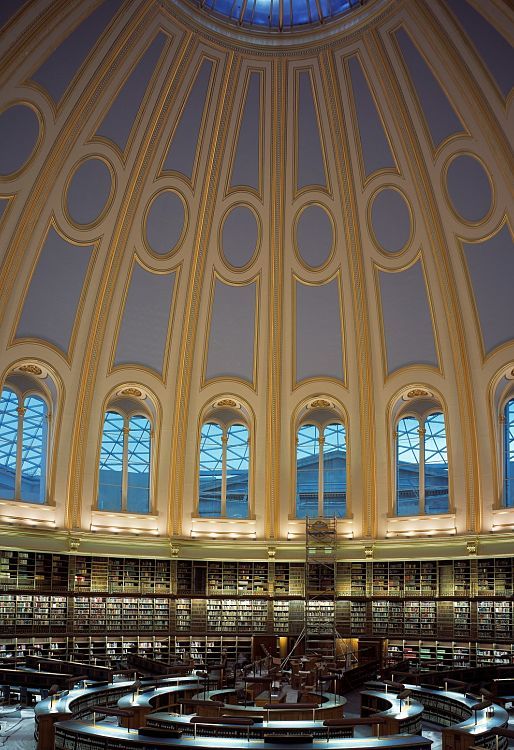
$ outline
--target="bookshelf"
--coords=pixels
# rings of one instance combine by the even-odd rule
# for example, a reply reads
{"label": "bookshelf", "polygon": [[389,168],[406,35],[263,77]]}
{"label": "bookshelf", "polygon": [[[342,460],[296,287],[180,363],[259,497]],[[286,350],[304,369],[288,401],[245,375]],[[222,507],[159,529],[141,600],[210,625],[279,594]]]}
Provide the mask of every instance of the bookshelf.
{"label": "bookshelf", "polygon": [[[122,658],[125,649],[142,648],[149,654],[173,653],[171,638],[201,639],[250,637],[257,634],[298,636],[305,624],[305,564],[297,562],[225,561],[150,559],[57,554],[0,550],[0,611],[1,641],[0,656],[35,648],[35,637],[47,656],[54,650],[50,643],[59,643],[58,652],[73,653],[77,641],[92,659]],[[396,654],[415,650],[422,662],[446,663],[451,659],[446,646],[433,649],[431,644],[452,644],[452,664],[478,660],[478,647],[484,643],[482,658],[511,659],[511,648],[514,638],[513,587],[514,557],[447,560],[339,561],[336,566],[335,599],[322,596],[325,586],[322,567],[310,566],[308,588],[320,593],[308,603],[307,616],[310,630],[322,634],[335,627],[341,637],[363,636],[389,639],[392,660]],[[122,644],[112,654],[107,652],[106,642]],[[410,645],[399,648],[398,638]]]}

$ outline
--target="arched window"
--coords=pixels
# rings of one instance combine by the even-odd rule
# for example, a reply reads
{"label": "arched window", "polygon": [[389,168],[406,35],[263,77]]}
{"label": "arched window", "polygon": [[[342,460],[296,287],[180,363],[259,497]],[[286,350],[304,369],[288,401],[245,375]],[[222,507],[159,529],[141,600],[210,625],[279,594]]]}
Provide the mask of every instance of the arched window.
{"label": "arched window", "polygon": [[114,411],[106,411],[104,418],[99,466],[98,497],[97,505],[99,510],[120,512],[150,513],[151,434],[151,424],[148,418],[142,415],[126,416]]}
{"label": "arched window", "polygon": [[314,424],[304,424],[298,429],[297,436],[296,463],[296,518],[337,516],[343,518],[346,514],[346,437],[344,424],[334,422],[321,427]]}
{"label": "arched window", "polygon": [[0,409],[0,496],[6,499],[17,499],[34,503],[45,503],[46,497],[47,442],[48,426],[48,408],[46,402],[38,395],[30,395],[21,400],[15,392],[8,388],[2,390]]}
{"label": "arched window", "polygon": [[504,503],[505,507],[514,507],[514,397],[507,402],[504,411]]}
{"label": "arched window", "polygon": [[442,412],[435,412],[427,416],[424,420],[413,416],[407,416],[399,420],[396,433],[396,479],[397,515],[413,515],[447,513],[449,508],[448,462],[446,434],[444,416]]}
{"label": "arched window", "polygon": [[242,424],[232,424],[228,427],[210,421],[203,424],[200,439],[199,474],[199,491],[198,512],[201,517],[224,517],[238,519],[248,518],[249,510],[249,486],[250,448],[248,428]]}

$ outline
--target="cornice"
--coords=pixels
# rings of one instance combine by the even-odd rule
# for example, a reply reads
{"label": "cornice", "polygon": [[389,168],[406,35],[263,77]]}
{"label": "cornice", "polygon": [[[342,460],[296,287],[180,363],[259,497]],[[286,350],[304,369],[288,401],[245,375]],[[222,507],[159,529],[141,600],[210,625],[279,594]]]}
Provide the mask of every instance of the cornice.
{"label": "cornice", "polygon": [[182,23],[215,44],[220,44],[237,52],[246,54],[250,51],[259,56],[288,57],[315,54],[335,44],[348,41],[358,35],[367,27],[388,16],[397,5],[397,0],[369,0],[365,5],[354,9],[333,20],[308,29],[296,28],[290,31],[272,32],[243,27],[196,7],[186,0],[162,0],[162,8],[174,16]]}
{"label": "cornice", "polygon": [[[125,534],[55,531],[2,527],[0,531],[0,548],[4,549],[69,554],[171,559],[222,560],[291,561],[305,562],[305,540],[272,540],[273,557],[270,556],[270,540],[254,540],[249,548],[247,540],[228,540],[192,539],[188,537],[176,537],[170,541],[169,537],[141,539]],[[514,533],[470,535],[422,538],[416,537],[397,539],[366,539],[340,540],[337,557],[339,561],[350,561],[379,560],[383,561],[406,560],[468,559],[483,557],[511,556],[514,548]],[[420,556],[420,543],[424,553]]]}

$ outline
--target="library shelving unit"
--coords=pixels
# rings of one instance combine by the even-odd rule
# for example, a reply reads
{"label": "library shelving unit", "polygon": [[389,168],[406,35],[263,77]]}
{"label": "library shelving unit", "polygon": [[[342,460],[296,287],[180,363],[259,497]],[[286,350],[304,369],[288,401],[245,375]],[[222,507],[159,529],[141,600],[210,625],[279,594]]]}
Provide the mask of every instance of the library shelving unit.
{"label": "library shelving unit", "polygon": [[0,659],[21,658],[30,653],[63,657],[78,653],[104,663],[118,661],[133,650],[155,658],[167,658],[199,648],[192,643],[219,643],[218,638],[227,638],[226,648],[236,652],[240,643],[248,650],[252,635],[298,636],[307,622],[322,637],[335,629],[340,637],[383,638],[388,662],[392,664],[405,658],[416,658],[423,667],[514,663],[513,557],[415,561],[337,561],[329,583],[330,596],[326,596],[325,566],[283,561],[221,561],[124,558],[8,550],[0,552]]}

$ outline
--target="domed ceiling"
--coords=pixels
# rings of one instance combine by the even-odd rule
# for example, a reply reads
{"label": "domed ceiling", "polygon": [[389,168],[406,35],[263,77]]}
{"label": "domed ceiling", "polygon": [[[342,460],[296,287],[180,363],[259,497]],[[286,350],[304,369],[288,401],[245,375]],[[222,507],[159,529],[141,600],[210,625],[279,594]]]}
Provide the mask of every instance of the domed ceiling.
{"label": "domed ceiling", "polygon": [[[273,543],[302,537],[302,524],[294,519],[294,460],[297,423],[313,399],[326,399],[343,416],[348,440],[348,515],[339,525],[345,539],[395,539],[400,535],[507,535],[514,527],[514,510],[501,508],[501,454],[498,406],[509,386],[514,365],[514,250],[512,240],[512,155],[514,62],[512,10],[501,0],[370,0],[366,3],[205,1],[200,7],[185,0],[6,0],[0,6],[2,95],[0,110],[1,353],[3,377],[25,364],[42,368],[54,392],[47,506],[11,501],[0,503],[0,522],[82,534],[137,533],[145,537],[188,539],[226,529],[196,517],[199,432],[205,413],[218,400],[235,399],[247,416],[251,434],[251,518],[236,526],[233,534]],[[394,519],[392,439],[394,406],[416,388],[434,395],[447,417],[452,511],[436,519]],[[152,514],[116,519],[94,508],[101,434],[105,407],[123,393],[147,400],[153,431]]]}

